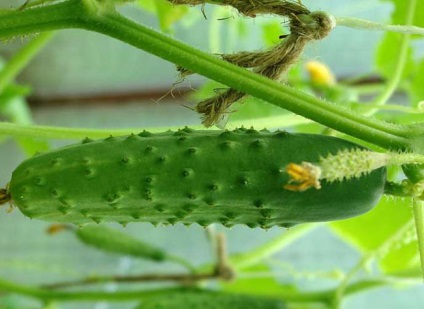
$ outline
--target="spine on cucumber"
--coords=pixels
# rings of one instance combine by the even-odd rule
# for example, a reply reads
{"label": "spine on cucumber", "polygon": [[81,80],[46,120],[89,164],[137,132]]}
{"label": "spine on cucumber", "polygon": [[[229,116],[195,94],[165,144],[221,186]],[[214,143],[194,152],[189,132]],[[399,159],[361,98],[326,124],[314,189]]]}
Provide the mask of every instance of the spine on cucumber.
{"label": "spine on cucumber", "polygon": [[212,223],[220,223],[228,227],[238,224],[254,227],[291,226],[298,223],[336,220],[359,215],[369,210],[376,204],[383,193],[386,170],[381,168],[361,177],[339,182],[327,183],[323,181],[321,189],[313,189],[302,192],[291,192],[282,187],[290,180],[284,167],[293,162],[318,162],[319,158],[342,150],[362,147],[350,142],[329,136],[262,131],[250,129],[237,129],[233,131],[196,131],[187,128],[174,132],[152,134],[147,132],[123,137],[112,137],[94,141],[86,139],[81,143],[38,155],[23,162],[13,173],[8,193],[14,205],[30,218],[79,224],[91,222],[119,222],[123,224],[136,221],[149,222],[155,225],[182,223],[188,225],[195,223],[206,226]]}

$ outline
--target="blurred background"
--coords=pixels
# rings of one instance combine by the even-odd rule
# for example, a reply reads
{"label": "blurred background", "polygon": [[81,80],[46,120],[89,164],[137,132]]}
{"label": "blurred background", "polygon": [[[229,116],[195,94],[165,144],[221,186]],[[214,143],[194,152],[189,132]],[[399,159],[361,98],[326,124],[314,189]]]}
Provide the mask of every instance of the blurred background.
{"label": "blurred background", "polygon": [[[140,128],[188,126],[200,125],[200,119],[189,107],[213,87],[202,77],[192,76],[180,84],[174,65],[108,37],[80,30],[64,30],[57,33],[35,57],[17,78],[17,83],[28,87],[29,95],[15,98],[14,108],[10,107],[0,120],[15,119],[17,123],[82,128]],[[161,264],[103,253],[82,245],[70,232],[51,236],[46,233],[49,223],[28,219],[16,210],[8,215],[3,208],[0,220],[0,277],[27,284],[48,283],[77,279],[89,274],[129,274],[184,271],[179,265]],[[214,53],[228,53],[244,50],[259,50],[278,42],[278,32],[284,33],[284,21],[269,16],[256,19],[245,18],[230,10],[206,6],[204,18],[199,7],[189,8],[183,18],[174,23],[166,19],[160,20],[147,6],[131,4],[122,9],[123,13],[136,21],[160,30],[202,50]],[[268,264],[277,281],[287,284],[296,281],[299,287],[315,289],[333,287],[337,282],[337,272],[350,270],[358,261],[360,254],[355,248],[340,239],[323,224],[274,256]],[[325,63],[339,80],[361,76],[366,81],[377,79],[374,61],[377,44],[383,34],[337,27],[328,38],[310,45],[294,68],[293,78],[308,79],[305,63],[313,60]],[[195,265],[213,262],[215,254],[203,228],[193,226],[188,228],[180,225],[155,228],[146,222],[127,226],[111,225],[187,259]],[[391,3],[365,0],[302,0],[310,10],[324,10],[338,17],[344,16],[364,18],[378,22],[388,22],[392,10]],[[349,298],[344,308],[424,308],[424,294],[421,286],[400,291],[387,288],[374,290]],[[277,227],[267,231],[237,226],[230,229],[217,225],[214,229],[226,234],[229,253],[241,252],[254,248],[285,232]],[[0,182],[2,186],[7,183],[14,168],[28,155],[32,148],[26,152],[14,139],[3,139],[0,148],[1,165]],[[32,38],[21,38],[0,43],[0,57],[4,63]],[[17,296],[0,297],[0,308],[38,308],[39,303]],[[61,304],[56,308],[123,308],[122,304],[99,303]],[[74,142],[70,140],[41,140],[38,145],[56,147]],[[0,8],[18,7],[23,1],[1,0]],[[118,285],[111,283],[103,285],[108,290],[115,290]],[[275,262],[290,266],[291,271]],[[196,97],[194,89],[201,89]],[[282,128],[291,130],[282,123]]]}

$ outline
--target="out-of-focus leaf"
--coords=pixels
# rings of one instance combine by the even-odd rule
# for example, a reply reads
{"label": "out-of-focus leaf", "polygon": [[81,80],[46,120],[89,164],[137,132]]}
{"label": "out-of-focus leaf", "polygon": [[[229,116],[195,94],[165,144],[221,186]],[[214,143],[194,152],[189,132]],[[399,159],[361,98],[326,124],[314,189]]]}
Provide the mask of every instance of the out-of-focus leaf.
{"label": "out-of-focus leaf", "polygon": [[[418,266],[418,270],[416,267],[419,255],[417,246],[418,246],[416,239],[409,239],[409,243],[407,239],[404,243],[400,243],[396,246],[392,247],[390,251],[381,259],[379,263],[381,270],[385,273],[390,274],[394,274],[403,272],[407,272],[414,277],[421,277],[421,270]],[[415,232],[413,229],[411,232]]]}
{"label": "out-of-focus leaf", "polygon": [[[7,101],[0,105],[0,113],[6,117],[12,122],[23,125],[32,125],[32,120],[31,113],[27,104],[24,98],[20,96],[15,96],[17,97],[12,97]],[[35,153],[45,151],[49,149],[49,145],[45,140],[30,138],[22,138],[24,137],[16,139],[18,143],[27,155],[34,155]]]}
{"label": "out-of-focus leaf", "polygon": [[[232,106],[229,116],[230,121],[234,121],[257,118],[271,116],[283,115],[289,113],[285,110],[280,108],[259,99],[250,96],[246,96],[237,103]],[[199,101],[209,98],[227,90],[228,88],[227,86],[211,81],[206,83],[191,96],[192,100]]]}
{"label": "out-of-focus leaf", "polygon": [[[275,296],[281,295],[282,292],[292,291],[296,291],[296,287],[293,285],[284,285],[276,281],[274,277],[260,278],[255,277],[255,273],[271,273],[272,271],[268,265],[264,264],[259,264],[254,266],[244,269],[242,275],[233,282],[225,282],[221,283],[222,290],[226,292],[248,294],[252,295]],[[253,277],[249,278],[248,277],[250,273]],[[244,275],[248,278],[243,278]]]}
{"label": "out-of-focus leaf", "polygon": [[262,34],[263,40],[265,44],[267,47],[272,46],[278,43],[279,43],[279,36],[284,34],[281,26],[281,22],[280,22],[276,20],[270,22],[262,24]]}
{"label": "out-of-focus leaf", "polygon": [[[394,33],[387,33],[379,44],[377,50],[375,60],[375,64],[378,71],[383,77],[388,78],[392,76],[395,69],[396,61],[398,57],[400,50],[400,45],[401,35]],[[413,52],[411,47],[408,48],[408,53],[405,67],[403,71],[402,76],[404,78],[409,76],[415,72],[415,62],[413,58]]]}
{"label": "out-of-focus leaf", "polygon": [[[385,34],[384,38],[379,45],[376,54],[375,62],[378,72],[384,77],[388,79],[393,75],[400,49],[400,42],[402,35],[389,32]],[[407,18],[410,1],[398,0],[383,0],[381,1],[393,3],[394,9],[392,13],[391,20],[391,24],[405,24]],[[416,70],[416,64],[414,58],[414,52],[411,44],[408,49],[408,53],[405,66],[402,75],[403,80],[414,75],[414,79],[417,77]],[[424,1],[416,1],[413,20],[412,24],[416,26],[423,27],[424,25]],[[416,106],[416,95],[421,93],[412,91],[411,95],[413,100],[414,106]],[[423,38],[420,36],[412,36],[412,38]]]}
{"label": "out-of-focus leaf", "polygon": [[151,13],[155,13],[156,12],[155,7],[155,1],[157,0],[140,0],[138,1],[137,2],[138,6],[139,6],[143,9]]}
{"label": "out-of-focus leaf", "polygon": [[[419,102],[424,102],[424,59],[422,59],[418,64],[416,67],[416,73],[411,83],[409,90],[411,97],[413,106],[417,106]],[[421,120],[424,119],[424,115],[423,114]]]}
{"label": "out-of-focus leaf", "polygon": [[231,113],[229,119],[232,121],[242,120],[247,119],[251,119],[263,117],[283,115],[288,113],[287,111],[276,106],[251,96],[247,96],[233,106],[233,113]]}
{"label": "out-of-focus leaf", "polygon": [[[391,2],[394,6],[394,10],[392,14],[392,24],[404,24],[407,14],[408,7],[410,1],[400,0],[381,0],[384,2]],[[416,1],[415,13],[412,24],[420,27],[424,27],[424,1]]]}
{"label": "out-of-focus leaf", "polygon": [[173,5],[169,2],[165,0],[140,0],[136,2],[140,5],[139,6],[148,11],[157,15],[159,22],[160,27],[163,31],[167,32],[171,32],[171,26],[176,22],[183,18],[188,12],[189,8],[183,5]]}
{"label": "out-of-focus leaf", "polygon": [[[399,199],[383,198],[375,208],[366,214],[359,217],[330,223],[329,226],[336,234],[362,252],[372,252],[381,248],[387,248],[383,252],[379,252],[376,257],[381,270],[387,273],[394,273],[406,270],[414,265],[418,256],[417,243],[413,236],[413,219],[411,209],[411,199],[407,198]],[[406,226],[412,227],[405,230]]]}
{"label": "out-of-focus leaf", "polygon": [[16,97],[24,97],[30,94],[31,92],[31,88],[27,86],[25,86],[14,84],[9,84],[0,94],[0,112],[2,108],[2,106],[6,105],[9,101]]}

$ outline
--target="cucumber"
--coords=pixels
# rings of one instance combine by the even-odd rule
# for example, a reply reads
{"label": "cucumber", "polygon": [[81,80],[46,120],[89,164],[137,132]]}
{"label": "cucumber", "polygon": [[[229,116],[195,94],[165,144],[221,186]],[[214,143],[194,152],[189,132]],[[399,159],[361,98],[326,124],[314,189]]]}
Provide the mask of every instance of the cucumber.
{"label": "cucumber", "polygon": [[239,294],[232,294],[220,292],[196,290],[191,291],[186,291],[165,293],[154,297],[149,298],[142,302],[136,309],[178,309],[182,308],[187,309],[266,309],[283,309],[288,307],[284,301],[274,298]]}
{"label": "cucumber", "polygon": [[158,262],[164,261],[168,258],[166,252],[154,246],[134,238],[129,235],[118,230],[101,225],[87,225],[75,231],[77,238],[85,244],[106,252],[111,252],[139,258],[147,259]]}
{"label": "cucumber", "polygon": [[299,223],[336,220],[359,215],[368,211],[376,204],[382,195],[386,177],[386,168],[379,168],[362,177],[336,182],[322,181],[321,189],[312,189],[302,192],[293,192],[283,188],[290,181],[284,167],[293,162],[318,162],[320,158],[344,149],[363,148],[353,143],[330,136],[306,134],[295,134],[279,131],[273,133],[266,130],[238,129],[231,131],[197,131],[187,128],[178,131],[153,134],[145,131],[140,134],[96,140],[85,139],[82,143],[41,154],[26,160],[15,169],[10,182],[9,193],[13,203],[28,217],[51,221],[81,224],[92,222],[118,222],[122,224],[136,221],[149,222],[154,225],[182,223],[186,225],[197,223],[203,227],[216,222],[228,227],[238,224],[264,228],[275,226],[289,227]]}

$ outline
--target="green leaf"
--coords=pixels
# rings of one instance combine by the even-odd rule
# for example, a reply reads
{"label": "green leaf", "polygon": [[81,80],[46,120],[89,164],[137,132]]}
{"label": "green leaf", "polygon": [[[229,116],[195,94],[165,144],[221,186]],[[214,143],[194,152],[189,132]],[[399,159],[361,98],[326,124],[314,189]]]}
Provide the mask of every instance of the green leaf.
{"label": "green leaf", "polygon": [[0,112],[3,106],[7,105],[8,102],[16,97],[23,97],[28,96],[31,92],[31,88],[27,86],[25,86],[14,84],[9,84],[0,94]]}
{"label": "green leaf", "polygon": [[284,34],[284,33],[281,27],[281,22],[276,20],[270,22],[262,24],[262,34],[263,40],[266,46],[268,47],[273,46],[278,43],[279,43],[279,36]]}
{"label": "green leaf", "polygon": [[[381,0],[387,2],[392,2],[394,6],[394,10],[391,17],[393,24],[405,24],[405,21],[409,4],[410,1],[400,0]],[[413,21],[413,25],[421,27],[424,27],[424,1],[418,0],[416,3]]]}
{"label": "green leaf", "polygon": [[137,2],[138,6],[147,11],[151,13],[155,13],[156,11],[155,4],[155,0],[140,0],[138,1]]}
{"label": "green leaf", "polygon": [[[377,70],[384,78],[389,79],[392,75],[395,70],[396,62],[400,51],[400,47],[401,35],[394,33],[386,33],[383,39],[379,44],[377,50],[375,58],[375,63]],[[409,76],[415,72],[415,62],[413,58],[413,51],[411,47],[409,47],[405,67],[402,74],[402,80]]]}
{"label": "green leaf", "polygon": [[[401,243],[394,247],[380,260],[379,264],[382,271],[387,274],[392,274],[400,273],[408,271],[415,277],[421,277],[421,268],[416,269],[418,255],[417,244],[416,238],[414,240],[408,243]],[[416,272],[412,274],[412,270]]]}
{"label": "green leaf", "polygon": [[226,292],[245,294],[254,295],[271,296],[275,296],[277,297],[284,292],[291,291],[296,291],[295,286],[291,285],[282,285],[273,277],[259,278],[255,276],[255,273],[268,273],[272,274],[272,271],[268,265],[264,264],[257,264],[254,266],[252,266],[243,270],[242,274],[233,282],[225,282],[221,283],[222,290]]}
{"label": "green leaf", "polygon": [[169,2],[165,0],[140,0],[137,2],[139,6],[148,11],[157,15],[159,22],[160,27],[162,31],[166,32],[170,32],[173,24],[183,18],[187,14],[189,9],[187,6],[179,5],[173,5]]}
{"label": "green leaf", "polygon": [[411,199],[407,198],[401,199],[395,199],[383,198],[375,208],[366,214],[355,218],[330,223],[329,226],[336,234],[359,250],[364,253],[375,253],[379,267],[384,273],[394,273],[407,270],[411,267],[415,266],[418,255],[416,239],[412,236],[413,230],[413,219],[411,211]]}
{"label": "green leaf", "polygon": [[[32,125],[32,118],[30,110],[26,101],[22,96],[7,95],[4,91],[3,95],[9,100],[5,101],[2,101],[0,105],[0,113],[8,118],[12,122],[19,124],[26,125]],[[17,138],[17,142],[27,155],[31,156],[38,152],[42,152],[49,149],[49,144],[44,140],[35,139],[31,138],[22,138]],[[15,91],[20,91],[23,89],[18,87]],[[11,88],[8,87],[11,93]]]}
{"label": "green leaf", "polygon": [[[418,106],[418,103],[424,101],[424,59],[423,59],[417,64],[416,69],[416,73],[413,80],[412,81],[409,88],[409,92],[411,96],[412,104],[414,106]],[[422,117],[421,120],[423,119]]]}

